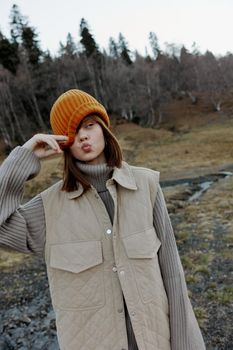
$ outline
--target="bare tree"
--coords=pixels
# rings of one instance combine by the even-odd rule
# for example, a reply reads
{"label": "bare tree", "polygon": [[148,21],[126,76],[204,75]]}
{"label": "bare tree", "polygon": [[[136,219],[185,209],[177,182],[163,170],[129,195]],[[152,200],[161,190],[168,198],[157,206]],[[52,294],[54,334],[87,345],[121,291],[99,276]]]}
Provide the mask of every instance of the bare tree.
{"label": "bare tree", "polygon": [[207,51],[205,55],[199,57],[198,61],[197,70],[199,76],[198,78],[201,92],[207,92],[209,96],[210,101],[215,111],[220,111],[223,100],[224,95],[227,87],[224,75],[224,72],[218,60],[211,52]]}

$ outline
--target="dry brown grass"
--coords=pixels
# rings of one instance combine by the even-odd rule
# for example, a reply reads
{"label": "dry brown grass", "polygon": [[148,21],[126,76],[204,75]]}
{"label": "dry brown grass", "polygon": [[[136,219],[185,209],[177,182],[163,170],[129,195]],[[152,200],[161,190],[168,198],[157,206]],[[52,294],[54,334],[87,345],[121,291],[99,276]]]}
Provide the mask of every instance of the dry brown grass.
{"label": "dry brown grass", "polygon": [[137,126],[132,126],[132,129],[123,127],[118,131],[118,136],[123,148],[126,159],[129,159],[131,163],[142,166],[146,166],[161,171],[161,179],[167,179],[199,175],[217,171],[222,166],[233,163],[233,121],[229,120],[227,123],[221,124],[216,123],[212,125],[174,133],[166,130],[141,128]]}
{"label": "dry brown grass", "polygon": [[12,250],[4,249],[1,248],[0,251],[0,270],[5,272],[10,269],[16,267],[26,260],[28,260],[32,257],[30,255],[26,255],[22,253],[17,252]]}
{"label": "dry brown grass", "polygon": [[[157,129],[143,128],[134,124],[125,124],[117,126],[114,131],[122,147],[125,159],[134,165],[145,166],[160,171],[162,180],[196,176],[201,175],[219,170],[223,166],[233,163],[233,120],[229,120],[227,123],[221,124],[216,123],[212,125],[198,128],[183,132],[173,132],[163,129]],[[62,166],[63,162],[62,157],[57,157],[42,161],[42,169],[39,175],[34,179],[28,182],[25,188],[25,196],[28,198],[44,189],[62,176]]]}
{"label": "dry brown grass", "polygon": [[51,185],[55,182],[62,177],[63,160],[61,156],[55,156],[57,157],[47,159],[42,161],[41,162],[41,170],[39,174],[33,179],[27,182],[25,186],[25,191],[24,196],[25,200],[30,198],[38,193],[42,191]]}

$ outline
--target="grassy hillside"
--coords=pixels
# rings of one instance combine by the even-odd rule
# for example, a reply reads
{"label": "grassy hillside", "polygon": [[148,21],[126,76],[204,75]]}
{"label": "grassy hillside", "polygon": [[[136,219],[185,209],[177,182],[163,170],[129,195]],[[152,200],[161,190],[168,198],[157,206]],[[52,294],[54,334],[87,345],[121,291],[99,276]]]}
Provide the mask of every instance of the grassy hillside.
{"label": "grassy hillside", "polygon": [[233,119],[223,123],[216,123],[209,125],[197,127],[191,129],[183,128],[174,132],[166,130],[154,129],[147,129],[136,126],[121,126],[117,131],[126,157],[131,163],[144,166],[147,166],[160,171],[162,179],[175,178],[209,172],[225,165],[233,163]]}
{"label": "grassy hillside", "polygon": [[[159,129],[143,128],[135,124],[122,124],[112,128],[119,140],[123,150],[125,160],[134,165],[145,166],[160,171],[162,180],[169,179],[174,179],[199,175],[213,172],[233,164],[233,118],[220,123],[216,122],[209,125],[195,127],[191,129],[182,127],[175,131],[171,131],[164,129]],[[25,194],[27,198],[42,190],[62,176],[62,156],[42,161],[42,170],[40,174],[26,185]]]}

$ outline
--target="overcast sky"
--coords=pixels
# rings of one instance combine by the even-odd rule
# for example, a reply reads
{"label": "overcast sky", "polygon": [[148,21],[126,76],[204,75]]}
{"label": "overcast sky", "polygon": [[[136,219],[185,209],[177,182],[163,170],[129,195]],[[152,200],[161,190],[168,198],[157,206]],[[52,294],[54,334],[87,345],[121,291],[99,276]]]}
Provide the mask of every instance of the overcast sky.
{"label": "overcast sky", "polygon": [[233,0],[14,0],[0,0],[0,30],[9,38],[9,16],[11,7],[14,3],[18,5],[22,14],[28,17],[29,23],[37,29],[42,49],[49,49],[52,54],[56,54],[61,40],[64,44],[69,31],[77,42],[79,38],[79,26],[82,16],[86,19],[93,35],[100,48],[108,48],[108,41],[111,36],[116,39],[121,31],[128,42],[131,50],[137,49],[141,54],[145,54],[145,47],[149,48],[148,36],[150,31],[156,32],[161,48],[165,48],[165,42],[185,45],[190,51],[194,41],[202,53],[208,49],[217,55],[223,55],[227,52],[233,52]]}

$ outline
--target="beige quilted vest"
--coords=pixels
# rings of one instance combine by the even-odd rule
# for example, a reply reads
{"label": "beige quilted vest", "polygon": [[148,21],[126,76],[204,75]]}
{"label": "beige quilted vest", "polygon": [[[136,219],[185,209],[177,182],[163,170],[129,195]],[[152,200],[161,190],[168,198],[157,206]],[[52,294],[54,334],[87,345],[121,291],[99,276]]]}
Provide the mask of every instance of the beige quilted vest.
{"label": "beige quilted vest", "polygon": [[80,185],[78,190],[70,193],[60,191],[61,181],[42,193],[42,197],[45,210],[47,232],[45,253],[51,294],[56,317],[58,337],[61,350],[128,350],[122,291],[124,294],[139,350],[170,350],[170,338],[168,308],[168,303],[159,266],[157,253],[160,246],[160,242],[153,227],[153,207],[159,179],[159,173],[147,169],[132,167],[124,163],[121,169],[115,169],[112,178],[106,183],[115,204],[115,213],[113,226],[103,203],[94,187],[84,193]]}

